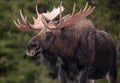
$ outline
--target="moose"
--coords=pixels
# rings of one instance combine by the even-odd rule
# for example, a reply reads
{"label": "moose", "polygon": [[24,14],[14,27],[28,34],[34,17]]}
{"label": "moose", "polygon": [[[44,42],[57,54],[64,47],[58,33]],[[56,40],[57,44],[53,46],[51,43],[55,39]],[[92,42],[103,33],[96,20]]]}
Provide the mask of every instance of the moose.
{"label": "moose", "polygon": [[[100,30],[96,29],[90,19],[85,18],[92,13],[94,11],[95,7],[88,6],[87,2],[83,10],[82,9],[77,13],[75,13],[76,5],[77,4],[74,4],[72,14],[68,14],[64,16],[62,16],[62,12],[64,11],[64,6],[63,8],[62,3],[61,1],[60,6],[61,7],[55,8],[50,12],[40,14],[38,11],[37,6],[36,7],[37,18],[33,17],[34,23],[35,24],[30,24],[26,16],[25,18],[20,9],[21,23],[20,20],[14,21],[15,25],[21,30],[26,31],[32,31],[36,30],[41,31],[29,41],[27,46],[26,53],[27,55],[34,56],[39,55],[41,52],[45,58],[47,58],[50,63],[55,66],[57,61],[59,61],[59,71],[58,73],[60,80],[61,83],[70,83],[70,81],[74,81],[77,83],[94,83],[94,80],[106,77],[109,83],[116,83],[117,77],[116,56],[116,50],[115,43],[113,39],[107,32]],[[59,14],[59,18],[60,19],[56,20],[55,19]]]}

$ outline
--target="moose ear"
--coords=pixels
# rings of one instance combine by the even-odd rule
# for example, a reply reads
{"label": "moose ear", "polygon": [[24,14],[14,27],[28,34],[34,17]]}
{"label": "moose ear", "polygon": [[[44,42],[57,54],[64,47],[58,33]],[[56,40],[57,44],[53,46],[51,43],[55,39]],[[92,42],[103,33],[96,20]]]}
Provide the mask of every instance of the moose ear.
{"label": "moose ear", "polygon": [[50,39],[53,35],[53,33],[51,32],[46,32],[46,41],[49,40],[50,40]]}

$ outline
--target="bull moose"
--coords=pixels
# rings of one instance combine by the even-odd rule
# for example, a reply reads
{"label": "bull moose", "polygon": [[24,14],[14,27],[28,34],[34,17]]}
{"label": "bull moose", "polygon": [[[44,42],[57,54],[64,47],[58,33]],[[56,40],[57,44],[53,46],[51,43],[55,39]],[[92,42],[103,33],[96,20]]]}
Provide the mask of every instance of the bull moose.
{"label": "bull moose", "polygon": [[[109,34],[104,31],[96,29],[91,21],[86,18],[86,17],[92,13],[95,8],[95,7],[88,6],[87,2],[86,5],[84,9],[75,14],[76,4],[74,4],[72,14],[64,15],[66,16],[62,17],[62,13],[64,9],[64,8],[61,1],[60,6],[61,7],[55,8],[50,12],[40,14],[38,11],[37,6],[36,7],[37,18],[33,18],[34,22],[34,24],[33,25],[29,23],[27,18],[23,16],[22,12],[20,10],[21,19],[22,23],[18,18],[18,21],[14,21],[15,25],[21,30],[26,31],[32,31],[37,30],[41,31],[28,42],[27,49],[26,51],[27,55],[35,56],[41,53],[49,60],[51,64],[55,64],[58,60],[60,61],[59,70],[59,75],[61,83],[68,83],[72,80],[76,81],[78,83],[94,83],[94,80],[106,77],[109,83],[116,83],[117,78],[116,57],[116,51],[115,44],[113,39]],[[59,20],[55,20],[55,19],[58,15],[60,16]]]}

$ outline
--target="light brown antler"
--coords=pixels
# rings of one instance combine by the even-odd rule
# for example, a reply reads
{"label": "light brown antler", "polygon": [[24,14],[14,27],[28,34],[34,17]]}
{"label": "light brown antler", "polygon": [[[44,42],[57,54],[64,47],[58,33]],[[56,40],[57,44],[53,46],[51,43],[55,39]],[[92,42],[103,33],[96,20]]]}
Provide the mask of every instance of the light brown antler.
{"label": "light brown antler", "polygon": [[65,21],[61,23],[58,24],[56,28],[63,28],[69,26],[78,22],[86,17],[92,13],[95,8],[96,7],[94,7],[89,6],[88,8],[88,3],[86,3],[86,5],[84,9],[82,11],[80,8],[80,11],[78,13],[74,14],[75,10],[75,3],[74,5],[72,15],[69,17],[71,18],[69,18]]}
{"label": "light brown antler", "polygon": [[55,6],[51,12],[47,11],[49,12],[41,14],[44,15],[48,20],[52,20],[56,18],[60,13],[60,8],[62,13],[64,10],[64,8],[61,4],[61,7],[55,8]]}
{"label": "light brown antler", "polygon": [[79,12],[75,14],[75,10],[76,4],[74,4],[73,9],[71,16],[68,16],[70,17],[64,20],[63,22],[62,17],[61,7],[62,3],[60,5],[60,20],[59,25],[58,23],[55,27],[54,25],[54,28],[52,27],[48,24],[46,23],[48,22],[43,21],[43,24],[49,29],[53,28],[51,29],[57,29],[64,28],[71,25],[76,23],[85,18],[92,13],[95,8],[96,7],[94,7],[89,6],[88,8],[88,3],[86,3],[86,5],[82,11],[81,8]]}
{"label": "light brown antler", "polygon": [[[59,9],[60,11],[60,7],[56,8],[54,6],[54,9],[50,12],[40,14],[38,11],[38,9],[36,5],[36,10],[37,18],[33,17],[34,23],[33,25],[29,23],[27,17],[24,17],[24,16],[21,11],[20,9],[21,22],[22,21],[21,23],[19,19],[17,19],[17,21],[14,20],[15,25],[21,30],[26,31],[39,30],[40,30],[45,27],[42,21],[43,19],[52,20],[58,16],[60,12]],[[64,8],[62,5],[62,9],[61,12],[63,12]]]}
{"label": "light brown antler", "polygon": [[41,30],[44,26],[42,22],[41,21],[42,17],[40,13],[39,15],[39,13],[36,5],[36,9],[37,19],[34,18],[36,17],[33,17],[34,23],[33,25],[28,22],[27,17],[24,17],[20,9],[20,14],[22,22],[20,22],[19,18],[16,23],[15,19],[14,22],[18,29],[25,31],[39,30]]}
{"label": "light brown antler", "polygon": [[[45,20],[42,20],[42,21],[46,28],[50,29],[51,30],[56,28],[56,26],[52,26],[48,24]],[[60,6],[59,11],[60,15],[59,13],[60,17],[60,23],[57,25],[61,25],[63,21],[62,20],[62,2],[60,2]]]}

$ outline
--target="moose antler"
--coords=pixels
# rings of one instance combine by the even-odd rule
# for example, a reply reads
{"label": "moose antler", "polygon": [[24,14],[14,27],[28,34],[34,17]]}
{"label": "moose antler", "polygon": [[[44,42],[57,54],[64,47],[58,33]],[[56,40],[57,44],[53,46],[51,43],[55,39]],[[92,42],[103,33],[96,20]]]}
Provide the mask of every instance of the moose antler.
{"label": "moose antler", "polygon": [[48,20],[52,20],[57,17],[60,13],[60,11],[59,11],[61,7],[61,12],[65,11],[64,10],[64,7],[62,5],[60,8],[59,6],[56,10],[55,6],[51,12],[47,11],[47,13],[43,13],[42,15],[46,17]]}
{"label": "moose antler", "polygon": [[[71,16],[70,15],[68,19],[63,21],[62,18],[62,13],[60,9],[60,20],[59,24],[58,24],[55,26],[53,27],[55,28],[51,27],[44,19],[43,23],[46,27],[50,29],[50,28],[55,29],[63,28],[69,26],[78,22],[86,17],[92,13],[95,8],[96,7],[94,7],[89,6],[88,8],[88,3],[87,1],[86,5],[82,11],[81,8],[79,12],[75,14],[75,8],[76,4],[74,4],[73,10]],[[62,3],[60,4],[60,8],[61,10]]]}
{"label": "moose antler", "polygon": [[[48,20],[52,20],[57,17],[60,13],[59,9],[60,11],[60,7],[56,8],[54,6],[54,9],[50,12],[40,14],[38,11],[38,9],[36,5],[36,10],[37,18],[33,17],[34,23],[35,24],[30,24],[28,21],[27,17],[23,17],[25,16],[23,15],[21,10],[20,9],[20,14],[22,22],[21,23],[19,19],[17,19],[17,22],[14,20],[15,25],[21,30],[26,31],[39,30],[40,30],[45,27],[41,20],[43,19]],[[62,6],[61,5],[62,10],[61,8],[61,12],[63,12],[64,11],[64,7]]]}

